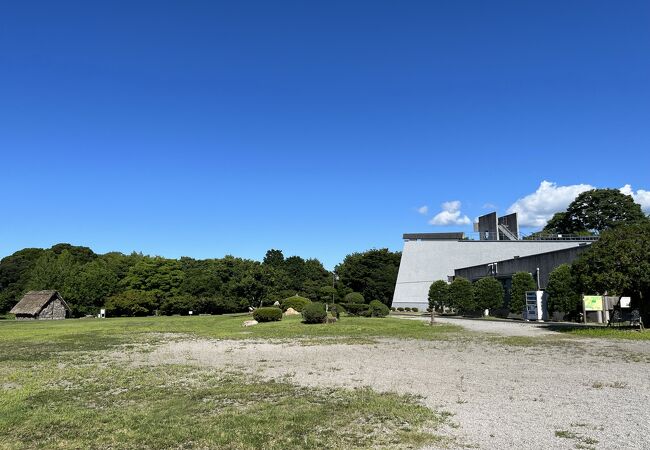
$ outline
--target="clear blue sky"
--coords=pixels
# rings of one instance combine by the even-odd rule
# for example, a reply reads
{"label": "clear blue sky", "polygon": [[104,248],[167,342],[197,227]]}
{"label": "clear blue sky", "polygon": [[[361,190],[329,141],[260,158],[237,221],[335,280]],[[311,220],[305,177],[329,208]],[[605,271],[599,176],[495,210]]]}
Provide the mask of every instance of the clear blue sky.
{"label": "clear blue sky", "polygon": [[[376,247],[402,248],[401,233],[447,230],[428,223],[446,201],[460,200],[463,215],[473,219],[494,205],[502,212],[518,199],[536,191],[544,179],[562,186],[580,184],[650,190],[650,3],[646,1],[505,1],[327,1],[320,2],[246,1],[3,2],[0,8],[0,257],[27,246],[49,246],[60,241],[89,246],[98,252],[135,250],[166,256],[220,257],[227,253],[260,260],[268,248],[320,259],[330,268],[348,253]],[[427,205],[427,216],[415,210]]]}

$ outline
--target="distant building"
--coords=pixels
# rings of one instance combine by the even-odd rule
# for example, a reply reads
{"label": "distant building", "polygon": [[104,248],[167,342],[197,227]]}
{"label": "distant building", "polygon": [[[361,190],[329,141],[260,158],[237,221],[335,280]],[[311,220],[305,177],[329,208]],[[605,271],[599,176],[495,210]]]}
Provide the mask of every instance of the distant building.
{"label": "distant building", "polygon": [[495,212],[481,217],[475,227],[479,239],[468,239],[463,232],[404,234],[404,245],[392,305],[396,307],[418,307],[425,310],[428,306],[428,289],[435,280],[451,281],[456,276],[464,276],[473,281],[484,276],[494,276],[501,280],[508,291],[508,279],[514,271],[528,271],[540,281],[540,288],[544,287],[549,272],[562,263],[570,263],[596,239],[592,237],[556,236],[544,236],[538,235],[520,239],[516,214],[498,218]]}
{"label": "distant building", "polygon": [[46,290],[42,291],[30,291],[11,309],[10,313],[15,315],[16,320],[54,320],[67,318],[70,314],[70,309],[58,292],[54,290]]}

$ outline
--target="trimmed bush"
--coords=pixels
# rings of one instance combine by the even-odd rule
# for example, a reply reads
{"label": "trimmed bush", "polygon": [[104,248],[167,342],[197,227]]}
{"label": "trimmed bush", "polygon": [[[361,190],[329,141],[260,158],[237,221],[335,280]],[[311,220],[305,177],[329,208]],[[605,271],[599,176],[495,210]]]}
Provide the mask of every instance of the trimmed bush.
{"label": "trimmed bush", "polygon": [[404,311],[404,307],[397,307],[397,311],[402,312]]}
{"label": "trimmed bush", "polygon": [[475,304],[478,310],[482,310],[487,309],[491,311],[502,307],[504,303],[504,290],[501,282],[494,278],[488,277],[477,280],[474,284]]}
{"label": "trimmed bush", "polygon": [[446,281],[438,280],[433,282],[429,290],[428,296],[429,308],[434,308],[443,311],[445,305],[449,305],[450,301],[450,286]]}
{"label": "trimmed bush", "polygon": [[355,303],[360,304],[364,304],[365,300],[362,294],[357,292],[351,292],[344,297],[344,301],[346,304]]}
{"label": "trimmed bush", "polygon": [[371,317],[386,317],[390,311],[388,307],[383,303],[377,300],[370,301],[368,312]]}
{"label": "trimmed bush", "polygon": [[412,307],[411,310],[413,312],[419,312],[419,308],[417,307]]}
{"label": "trimmed bush", "polygon": [[392,310],[390,311],[394,311],[392,312],[396,311],[396,308],[394,307],[389,308]]}
{"label": "trimmed bush", "polygon": [[282,300],[281,305],[282,310],[285,311],[289,308],[292,308],[298,312],[302,312],[305,306],[311,303],[310,299],[296,295]]}
{"label": "trimmed bush", "polygon": [[364,304],[352,303],[348,303],[343,305],[348,315],[356,316],[359,315],[363,315],[363,312],[368,310],[370,305]]}
{"label": "trimmed bush", "polygon": [[403,309],[407,312],[410,312],[411,310],[411,308],[410,307],[406,307]]}
{"label": "trimmed bush", "polygon": [[302,316],[305,323],[309,324],[324,323],[327,318],[327,313],[325,309],[325,304],[318,302],[314,302],[306,305],[302,312]]}
{"label": "trimmed bush", "polygon": [[449,287],[449,300],[452,307],[455,308],[458,313],[463,314],[471,312],[476,310],[476,306],[473,286],[470,281],[462,277],[456,277]]}
{"label": "trimmed bush", "polygon": [[283,314],[281,309],[276,307],[263,307],[256,309],[253,313],[253,317],[256,321],[261,322],[281,321]]}

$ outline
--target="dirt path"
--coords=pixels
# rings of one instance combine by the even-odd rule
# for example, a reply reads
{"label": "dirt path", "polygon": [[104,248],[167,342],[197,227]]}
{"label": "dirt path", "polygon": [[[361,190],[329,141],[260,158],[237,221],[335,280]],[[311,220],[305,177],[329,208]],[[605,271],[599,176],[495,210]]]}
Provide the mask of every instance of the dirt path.
{"label": "dirt path", "polygon": [[[448,427],[444,432],[463,444],[487,449],[610,448],[650,448],[650,346],[639,342],[593,340],[559,340],[531,346],[509,346],[487,335],[483,338],[474,335],[453,340],[433,341],[384,340],[372,345],[294,345],[286,343],[204,340],[192,340],[163,344],[150,353],[131,353],[126,357],[140,364],[165,364],[178,363],[242,371],[267,378],[287,378],[298,385],[343,387],[370,386],[376,390],[420,395],[428,406],[453,413],[454,427]],[[493,333],[504,326],[499,322],[479,321],[481,331]],[[538,333],[523,323],[521,327],[507,327],[507,333]],[[467,325],[476,332],[479,325]]]}
{"label": "dirt path", "polygon": [[[533,337],[547,335],[557,335],[557,332],[551,331],[545,328],[543,324],[539,324],[530,322],[520,322],[467,319],[440,317],[436,317],[436,321],[442,323],[459,325],[470,331],[476,332],[497,334],[505,336],[528,336]],[[418,316],[418,317],[394,316],[398,318],[416,320],[427,322],[431,321],[428,317]]]}

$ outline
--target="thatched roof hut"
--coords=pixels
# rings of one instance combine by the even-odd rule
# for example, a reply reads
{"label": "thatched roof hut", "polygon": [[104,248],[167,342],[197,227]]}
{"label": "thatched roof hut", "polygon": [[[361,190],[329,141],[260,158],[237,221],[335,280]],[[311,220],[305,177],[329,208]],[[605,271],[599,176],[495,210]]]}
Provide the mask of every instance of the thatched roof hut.
{"label": "thatched roof hut", "polygon": [[51,319],[64,319],[70,315],[70,309],[59,293],[54,290],[46,290],[42,291],[30,291],[11,309],[10,313],[15,315],[17,320]]}

